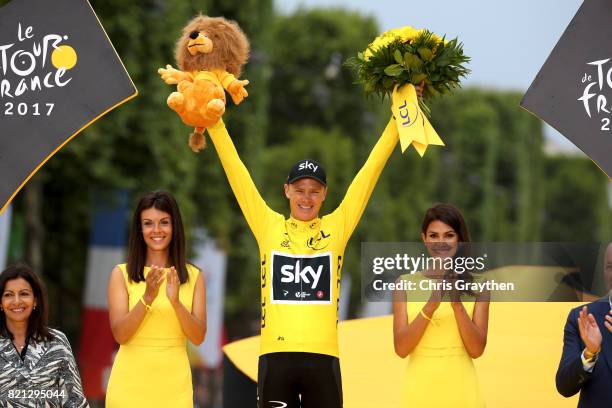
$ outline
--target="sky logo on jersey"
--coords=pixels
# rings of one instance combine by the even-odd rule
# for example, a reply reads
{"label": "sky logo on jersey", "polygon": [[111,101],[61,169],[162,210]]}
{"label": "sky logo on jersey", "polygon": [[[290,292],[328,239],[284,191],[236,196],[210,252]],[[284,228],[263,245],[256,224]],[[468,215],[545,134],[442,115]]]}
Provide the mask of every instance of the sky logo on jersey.
{"label": "sky logo on jersey", "polygon": [[272,282],[271,293],[271,303],[321,303],[330,304],[332,299],[331,288],[331,252],[315,255],[295,255],[272,251],[271,278]]}
{"label": "sky logo on jersey", "polygon": [[43,164],[71,139],[100,117],[137,94],[136,89],[94,12],[87,0],[21,0],[11,2],[0,8],[0,172],[0,212]]}

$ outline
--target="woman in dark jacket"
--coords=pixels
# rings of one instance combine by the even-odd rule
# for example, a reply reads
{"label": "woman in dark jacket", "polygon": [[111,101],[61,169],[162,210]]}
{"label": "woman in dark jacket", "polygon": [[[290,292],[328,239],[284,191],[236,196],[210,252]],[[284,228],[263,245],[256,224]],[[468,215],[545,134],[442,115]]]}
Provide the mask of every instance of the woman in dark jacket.
{"label": "woman in dark jacket", "polygon": [[80,408],[89,406],[84,396],[78,371],[69,342],[62,332],[48,327],[47,322],[48,315],[46,297],[43,285],[32,269],[24,265],[10,266],[0,274],[0,292],[1,296],[0,317],[0,407],[61,407]]}

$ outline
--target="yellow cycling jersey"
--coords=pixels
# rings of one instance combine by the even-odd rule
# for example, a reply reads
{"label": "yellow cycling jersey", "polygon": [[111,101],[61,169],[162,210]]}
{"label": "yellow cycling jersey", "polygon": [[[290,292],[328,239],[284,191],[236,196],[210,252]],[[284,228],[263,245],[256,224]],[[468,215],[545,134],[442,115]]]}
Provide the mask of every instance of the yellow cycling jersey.
{"label": "yellow cycling jersey", "polygon": [[246,168],[240,159],[223,122],[219,122],[208,130],[230,184],[248,224],[258,243],[261,262],[261,355],[276,352],[306,352],[324,354],[338,357],[337,329],[341,274],[345,247],[363,213],[380,174],[399,138],[394,121],[390,121],[366,162],[353,181],[340,205],[331,214],[305,222],[285,217],[269,208],[259,193]]}

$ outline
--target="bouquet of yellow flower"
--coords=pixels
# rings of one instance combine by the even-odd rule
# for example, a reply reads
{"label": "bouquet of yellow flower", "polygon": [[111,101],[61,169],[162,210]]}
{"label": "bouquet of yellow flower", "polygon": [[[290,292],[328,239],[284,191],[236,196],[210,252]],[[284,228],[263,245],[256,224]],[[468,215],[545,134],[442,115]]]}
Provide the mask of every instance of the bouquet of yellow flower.
{"label": "bouquet of yellow flower", "polygon": [[[359,82],[363,83],[367,94],[391,95],[396,85],[401,86],[408,83],[415,85],[424,83],[423,99],[427,100],[439,94],[443,94],[455,88],[460,86],[460,78],[466,76],[470,71],[464,66],[471,59],[463,53],[463,44],[459,43],[457,38],[447,41],[429,30],[406,27],[389,30],[380,35],[368,46],[364,52],[359,52],[357,58],[350,59],[348,64],[355,68]],[[422,107],[429,111],[423,103]]]}
{"label": "bouquet of yellow flower", "polygon": [[[438,95],[446,93],[460,86],[460,78],[466,76],[470,71],[464,66],[471,59],[463,53],[463,46],[456,38],[449,41],[428,30],[406,27],[389,30],[380,35],[362,52],[356,58],[352,58],[346,63],[356,71],[358,82],[363,84],[367,95],[376,94],[382,97],[391,96],[393,104],[393,112],[397,122],[403,152],[411,143],[422,156],[428,144],[443,144],[429,123],[424,112],[428,115],[430,111],[425,102]],[[417,98],[413,86],[424,84],[422,98]],[[405,136],[409,131],[411,135]]]}

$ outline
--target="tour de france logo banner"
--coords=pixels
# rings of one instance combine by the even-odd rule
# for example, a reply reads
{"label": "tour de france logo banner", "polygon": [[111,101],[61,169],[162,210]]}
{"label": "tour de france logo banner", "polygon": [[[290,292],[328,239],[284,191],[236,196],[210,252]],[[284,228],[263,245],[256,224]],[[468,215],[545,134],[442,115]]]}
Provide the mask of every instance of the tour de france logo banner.
{"label": "tour de france logo banner", "polygon": [[86,0],[14,0],[0,9],[0,175],[0,210],[5,208],[13,197],[36,171],[56,152],[77,134],[100,117],[122,103],[137,95],[137,91],[92,8]]}
{"label": "tour de france logo banner", "polygon": [[610,43],[612,36],[612,2],[608,0],[590,0],[584,2],[562,36],[531,85],[521,102],[522,106],[548,123],[569,139],[586,154],[611,178],[612,172],[612,50]]}

